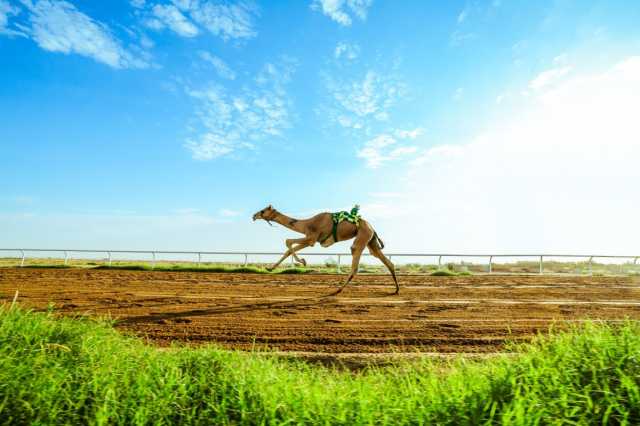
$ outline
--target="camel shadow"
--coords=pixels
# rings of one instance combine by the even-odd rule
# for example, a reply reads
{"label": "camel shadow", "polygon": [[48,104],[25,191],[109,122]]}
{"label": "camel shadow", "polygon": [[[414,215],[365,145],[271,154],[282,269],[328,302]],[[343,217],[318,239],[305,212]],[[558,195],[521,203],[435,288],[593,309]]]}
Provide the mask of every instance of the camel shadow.
{"label": "camel shadow", "polygon": [[[367,298],[378,298],[394,296],[398,296],[400,294],[395,291],[390,293],[384,292],[380,292],[368,295]],[[325,298],[342,296],[346,295],[343,289],[338,289],[324,296]]]}
{"label": "camel shadow", "polygon": [[186,317],[192,317],[256,311],[274,309],[290,309],[303,308],[322,304],[334,298],[330,295],[283,301],[255,303],[227,306],[205,309],[196,309],[187,311],[175,312],[152,313],[147,315],[134,316],[115,321],[119,325],[129,325],[152,322],[156,322],[162,320],[173,320]]}
{"label": "camel shadow", "polygon": [[[192,317],[235,313],[250,312],[273,309],[297,309],[319,305],[334,302],[338,300],[337,295],[342,293],[335,291],[328,294],[314,297],[283,301],[269,302],[264,302],[227,306],[205,309],[196,309],[187,311],[173,312],[151,313],[147,315],[134,316],[116,320],[116,325],[131,325],[144,323],[157,322],[163,320],[173,320],[188,317]],[[395,294],[380,293],[372,297],[387,297]]]}

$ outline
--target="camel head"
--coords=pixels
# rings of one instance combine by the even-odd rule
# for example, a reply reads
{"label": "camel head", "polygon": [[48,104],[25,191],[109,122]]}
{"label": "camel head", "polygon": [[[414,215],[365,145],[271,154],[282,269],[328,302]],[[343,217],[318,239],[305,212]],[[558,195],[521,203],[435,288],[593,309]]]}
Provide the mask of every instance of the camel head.
{"label": "camel head", "polygon": [[266,221],[271,225],[270,221],[273,220],[276,216],[276,210],[271,206],[273,205],[268,205],[268,206],[261,210],[257,212],[253,215],[253,220],[262,219]]}

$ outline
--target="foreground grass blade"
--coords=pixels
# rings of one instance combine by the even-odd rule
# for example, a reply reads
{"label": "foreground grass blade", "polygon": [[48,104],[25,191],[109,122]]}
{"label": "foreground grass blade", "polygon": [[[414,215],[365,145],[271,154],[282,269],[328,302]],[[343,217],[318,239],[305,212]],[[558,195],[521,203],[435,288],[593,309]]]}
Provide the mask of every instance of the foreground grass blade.
{"label": "foreground grass blade", "polygon": [[139,339],[123,336],[114,330],[109,322],[86,319],[59,318],[53,313],[34,313],[4,304],[0,309],[0,424],[374,424],[636,424],[640,423],[640,326],[633,321],[618,326],[590,323],[556,335],[537,337],[532,343],[513,347],[514,356],[492,358],[481,361],[458,360],[447,362],[427,360],[382,368],[373,367],[357,373],[331,369],[263,354],[227,351],[214,347],[175,347],[168,350],[147,345]]}

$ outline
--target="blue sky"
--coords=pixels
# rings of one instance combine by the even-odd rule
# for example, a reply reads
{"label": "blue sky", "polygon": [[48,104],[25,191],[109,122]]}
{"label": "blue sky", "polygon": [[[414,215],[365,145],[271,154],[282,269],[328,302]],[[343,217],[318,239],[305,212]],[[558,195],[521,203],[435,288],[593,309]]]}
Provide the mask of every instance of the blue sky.
{"label": "blue sky", "polygon": [[0,171],[0,246],[198,249],[279,249],[287,232],[248,222],[252,213],[270,203],[283,212],[303,217],[319,211],[345,209],[357,202],[393,250],[637,252],[638,174],[635,165],[640,133],[628,110],[638,110],[640,35],[640,4],[626,1],[437,1],[326,0],[263,2],[196,0],[67,1],[49,0],[0,0],[0,113],[2,117]]}

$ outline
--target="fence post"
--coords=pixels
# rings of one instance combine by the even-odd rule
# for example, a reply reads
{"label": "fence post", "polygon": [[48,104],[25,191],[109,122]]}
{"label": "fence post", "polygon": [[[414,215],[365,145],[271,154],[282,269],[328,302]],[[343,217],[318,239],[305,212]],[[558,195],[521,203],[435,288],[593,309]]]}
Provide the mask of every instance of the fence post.
{"label": "fence post", "polygon": [[152,252],[153,260],[152,259],[151,269],[154,269],[155,268],[156,258],[156,254],[155,252],[156,251]]}
{"label": "fence post", "polygon": [[441,264],[442,256],[439,256],[438,259],[438,269],[441,269]]}
{"label": "fence post", "polygon": [[66,251],[64,251],[65,258],[64,261],[64,265],[67,265],[68,257],[68,252]]}
{"label": "fence post", "polygon": [[493,273],[492,272],[492,260],[493,256],[489,256],[489,274]]}
{"label": "fence post", "polygon": [[339,273],[341,272],[340,268],[341,262],[341,255],[337,255],[337,261],[336,268],[336,272]]}
{"label": "fence post", "polygon": [[112,264],[112,254],[109,250],[109,252],[107,252],[108,256],[108,266],[111,266]]}
{"label": "fence post", "polygon": [[25,254],[24,250],[20,249],[22,256],[21,265],[19,266],[24,267],[25,259]]}
{"label": "fence post", "polygon": [[589,275],[592,276],[593,274],[592,265],[593,257],[590,257],[588,262],[589,266]]}
{"label": "fence post", "polygon": [[543,274],[543,257],[541,254],[539,262],[539,274]]}
{"label": "fence post", "polygon": [[248,263],[248,255],[246,252],[244,255],[244,267],[247,267]]}
{"label": "fence post", "polygon": [[200,267],[201,261],[201,253],[199,252],[197,253],[198,255],[197,267]]}

